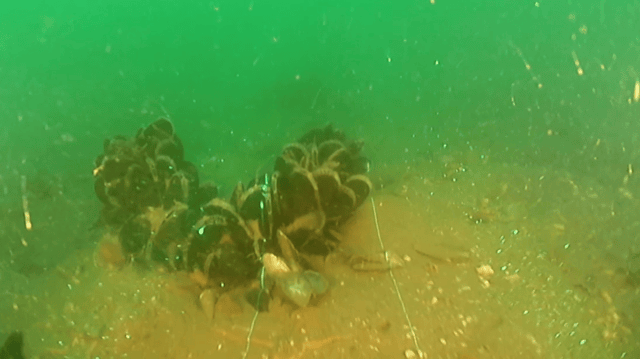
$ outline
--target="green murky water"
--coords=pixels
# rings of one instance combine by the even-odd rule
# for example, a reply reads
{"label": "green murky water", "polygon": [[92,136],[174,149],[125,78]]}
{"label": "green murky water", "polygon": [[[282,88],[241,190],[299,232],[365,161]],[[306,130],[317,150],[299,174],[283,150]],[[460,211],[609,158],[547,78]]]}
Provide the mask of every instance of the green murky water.
{"label": "green murky water", "polygon": [[[419,339],[429,358],[506,358],[515,356],[549,358],[633,358],[640,355],[640,180],[640,39],[636,26],[640,18],[638,1],[541,1],[537,2],[435,1],[112,1],[13,2],[0,4],[0,334],[24,330],[29,358],[146,356],[134,347],[121,347],[112,338],[122,331],[122,318],[129,316],[161,327],[173,317],[146,317],[140,304],[162,296],[165,310],[177,312],[183,303],[196,318],[199,309],[179,294],[176,298],[141,279],[130,268],[115,272],[95,264],[102,232],[93,228],[101,207],[93,191],[92,170],[104,138],[131,134],[160,117],[170,117],[184,143],[187,158],[197,165],[202,178],[216,182],[227,197],[235,183],[271,168],[282,147],[308,130],[330,122],[365,143],[377,200],[390,202],[394,211],[380,212],[383,232],[399,255],[408,258],[397,276]],[[335,268],[331,299],[310,311],[270,314],[276,335],[258,325],[258,340],[248,357],[404,357],[413,348],[390,283]],[[146,352],[148,357],[216,357],[202,348],[214,339],[221,357],[243,356],[245,332],[231,333],[228,328],[248,327],[251,315],[246,312],[216,324],[215,330],[194,319],[199,334],[177,340],[183,351]],[[299,328],[317,322],[312,310],[336,314],[333,323],[306,346],[281,344],[300,340]],[[367,237],[375,243],[370,207],[362,208],[358,222],[344,232]],[[423,255],[440,242],[454,241],[465,253],[465,261],[450,263],[449,254]],[[25,229],[24,198],[28,203],[33,229]],[[349,325],[367,327],[365,332],[342,330]],[[485,278],[481,271],[488,264],[495,273]],[[167,281],[166,275],[153,276],[152,283]]]}

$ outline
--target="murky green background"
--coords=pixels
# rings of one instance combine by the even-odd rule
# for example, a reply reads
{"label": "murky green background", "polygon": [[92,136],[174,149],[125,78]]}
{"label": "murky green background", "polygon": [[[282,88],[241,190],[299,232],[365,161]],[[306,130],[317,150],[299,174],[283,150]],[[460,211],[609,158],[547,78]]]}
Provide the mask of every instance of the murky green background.
{"label": "murky green background", "polygon": [[[604,189],[610,197],[597,208],[575,208],[603,220],[585,230],[613,245],[604,249],[635,284],[636,296],[627,297],[625,314],[633,332],[627,343],[632,347],[640,342],[638,311],[629,310],[638,302],[637,283],[640,272],[640,220],[639,203],[640,104],[633,91],[640,76],[640,2],[619,0],[545,1],[332,1],[235,0],[215,1],[3,1],[0,8],[0,233],[3,304],[11,302],[9,293],[24,291],[11,280],[13,274],[47,271],[76,249],[96,243],[86,232],[98,215],[98,201],[93,198],[91,175],[94,159],[102,150],[102,139],[119,134],[131,135],[160,116],[171,118],[185,144],[187,158],[200,167],[202,177],[216,181],[226,194],[237,180],[247,181],[258,171],[268,170],[282,146],[311,128],[331,122],[351,136],[364,138],[373,167],[372,177],[379,187],[393,182],[412,166],[439,160],[450,151],[478,150],[478,156],[491,156],[492,161],[563,172]],[[23,247],[20,176],[25,175],[44,193],[29,194],[36,198],[63,189],[66,200],[46,218],[67,223],[62,230],[53,228],[43,248]]]}

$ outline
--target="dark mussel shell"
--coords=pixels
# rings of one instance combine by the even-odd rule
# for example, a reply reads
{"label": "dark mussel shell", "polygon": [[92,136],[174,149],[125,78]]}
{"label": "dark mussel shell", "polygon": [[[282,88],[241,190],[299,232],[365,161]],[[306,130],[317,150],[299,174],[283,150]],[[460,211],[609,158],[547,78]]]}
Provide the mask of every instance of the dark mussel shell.
{"label": "dark mussel shell", "polygon": [[288,145],[284,148],[281,156],[283,159],[291,161],[305,167],[305,163],[310,159],[310,153],[306,147],[299,143],[293,143]]}
{"label": "dark mussel shell", "polygon": [[178,170],[177,166],[175,162],[172,158],[162,155],[164,156],[158,156],[155,161],[155,167],[159,182],[165,182],[169,180]]}
{"label": "dark mussel shell", "polygon": [[[273,216],[272,193],[269,188],[262,185],[256,184],[249,188],[249,190],[245,192],[241,198],[241,205],[239,209],[239,213],[249,225],[257,222],[257,228],[260,233],[255,233],[254,235],[260,238],[271,238],[273,234]],[[254,232],[256,227],[252,226]]]}
{"label": "dark mussel shell", "polygon": [[102,168],[99,174],[107,183],[115,180],[120,178],[124,178],[127,173],[129,166],[134,163],[132,160],[122,159],[115,157],[105,157],[101,165]]}
{"label": "dark mussel shell", "polygon": [[189,181],[182,172],[176,172],[170,179],[164,193],[163,200],[163,206],[166,208],[170,208],[176,203],[187,203],[189,196]]}
{"label": "dark mussel shell", "polygon": [[147,245],[152,234],[151,224],[148,219],[141,215],[129,218],[120,229],[119,236],[120,242],[124,253],[134,255],[140,254]]}
{"label": "dark mussel shell", "polygon": [[318,147],[317,162],[321,165],[327,161],[328,161],[330,157],[334,156],[335,157],[334,153],[339,153],[343,151],[346,151],[346,147],[340,141],[334,140],[330,140],[321,143]]}
{"label": "dark mussel shell", "polygon": [[364,202],[371,192],[373,188],[373,186],[371,182],[367,176],[360,174],[349,177],[345,183],[345,186],[351,189],[355,195],[355,207],[358,207]]}
{"label": "dark mussel shell", "polygon": [[317,184],[320,201],[322,208],[327,214],[330,217],[335,216],[333,209],[336,196],[337,196],[341,185],[339,176],[336,172],[327,168],[320,168],[313,172],[313,176]]}
{"label": "dark mussel shell", "polygon": [[189,198],[189,207],[193,209],[199,209],[205,204],[218,196],[218,189],[216,185],[212,183],[204,183],[199,187],[195,191]]}
{"label": "dark mussel shell", "polygon": [[236,212],[233,206],[227,202],[223,200],[218,198],[214,198],[203,206],[202,207],[203,215],[211,217],[216,220],[216,223],[220,225],[237,225],[243,220]]}
{"label": "dark mussel shell", "polygon": [[94,190],[96,194],[99,199],[104,205],[108,205],[111,204],[108,196],[106,192],[106,189],[104,179],[101,177],[97,177],[94,183]]}
{"label": "dark mussel shell", "polygon": [[210,275],[236,278],[241,279],[246,279],[253,278],[260,268],[260,264],[258,260],[244,249],[234,243],[223,242],[217,247],[217,254],[214,261],[213,271],[209,271]]}
{"label": "dark mussel shell", "polygon": [[257,260],[253,250],[251,235],[243,220],[229,203],[219,199],[213,199],[203,207],[204,217],[199,220],[190,238],[190,242],[187,254],[187,260],[189,268],[198,268],[211,276],[220,275],[224,276],[245,277],[250,274],[254,274],[257,269]]}
{"label": "dark mussel shell", "polygon": [[278,201],[280,209],[281,220],[286,224],[291,222],[298,217],[321,209],[320,199],[318,193],[318,187],[311,173],[305,169],[298,167],[291,174],[287,175],[280,174],[277,183]]}
{"label": "dark mussel shell", "polygon": [[183,204],[178,204],[172,208],[158,228],[153,238],[153,242],[154,246],[161,249],[165,249],[172,244],[179,243],[183,243],[190,232],[190,228],[188,224],[188,207]]}
{"label": "dark mussel shell", "polygon": [[288,174],[292,172],[295,168],[302,167],[299,163],[290,158],[282,156],[280,156],[276,158],[274,169],[276,172],[284,174]]}
{"label": "dark mussel shell", "polygon": [[356,196],[352,189],[343,185],[340,185],[336,194],[332,202],[331,209],[328,213],[334,216],[330,217],[328,215],[328,219],[332,220],[336,220],[348,215],[354,210],[356,209]]}
{"label": "dark mussel shell", "polygon": [[182,161],[177,163],[181,172],[182,172],[187,179],[189,183],[189,187],[190,191],[189,194],[190,196],[194,195],[196,190],[199,188],[200,184],[199,178],[198,171],[195,165],[188,161]]}
{"label": "dark mussel shell", "polygon": [[268,193],[265,193],[260,185],[255,185],[247,189],[240,198],[239,214],[246,220],[256,220],[261,218],[264,216],[265,212],[269,210],[267,207],[267,197]]}
{"label": "dark mussel shell", "polygon": [[230,239],[237,244],[247,248],[251,248],[252,242],[252,234],[247,227],[243,218],[237,213],[232,205],[225,201],[217,198],[214,198],[202,207],[202,211],[205,216],[203,219],[205,225],[213,225],[221,227],[224,234],[228,234]]}
{"label": "dark mussel shell", "polygon": [[174,161],[179,162],[183,160],[184,156],[184,150],[180,142],[176,142],[171,138],[162,140],[156,145],[155,150],[155,154],[154,154],[156,158],[160,156],[166,156],[172,158]]}
{"label": "dark mussel shell", "polygon": [[320,143],[331,140],[337,140],[341,142],[345,142],[345,136],[343,132],[339,130],[333,128],[332,123],[325,126],[326,127],[313,129],[309,131],[296,142],[308,145],[315,143]]}
{"label": "dark mussel shell", "polygon": [[160,140],[173,137],[175,134],[175,130],[173,125],[171,121],[164,118],[160,118],[146,127],[141,133],[144,138],[155,138]]}

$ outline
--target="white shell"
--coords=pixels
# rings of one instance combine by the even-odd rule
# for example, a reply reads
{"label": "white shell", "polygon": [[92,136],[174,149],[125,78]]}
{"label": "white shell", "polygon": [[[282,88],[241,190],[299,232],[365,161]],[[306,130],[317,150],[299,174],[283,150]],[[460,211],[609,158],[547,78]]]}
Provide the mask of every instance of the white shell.
{"label": "white shell", "polygon": [[267,275],[278,278],[291,272],[290,268],[283,259],[278,257],[275,255],[270,253],[266,253],[263,257],[263,264],[265,268]]}

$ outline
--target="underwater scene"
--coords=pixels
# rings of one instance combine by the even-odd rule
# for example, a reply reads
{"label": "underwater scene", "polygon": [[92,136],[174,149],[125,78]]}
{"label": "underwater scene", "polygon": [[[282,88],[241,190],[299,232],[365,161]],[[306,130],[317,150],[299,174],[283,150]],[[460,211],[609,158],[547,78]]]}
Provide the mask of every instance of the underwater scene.
{"label": "underwater scene", "polygon": [[640,1],[604,0],[514,1],[442,0],[307,0],[62,1],[26,0],[1,3],[0,9],[0,359],[37,358],[228,358],[247,359],[364,358],[432,359],[533,358],[640,358],[640,31]]}

